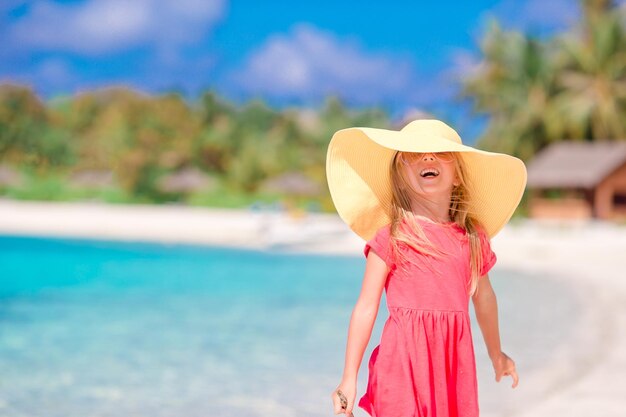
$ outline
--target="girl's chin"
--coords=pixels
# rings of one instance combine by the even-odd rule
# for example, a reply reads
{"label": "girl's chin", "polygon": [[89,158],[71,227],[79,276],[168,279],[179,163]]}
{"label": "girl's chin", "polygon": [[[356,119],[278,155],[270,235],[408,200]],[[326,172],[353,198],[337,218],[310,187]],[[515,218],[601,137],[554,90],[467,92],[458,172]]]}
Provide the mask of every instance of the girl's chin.
{"label": "girl's chin", "polygon": [[422,193],[430,195],[437,194],[442,194],[449,195],[452,190],[452,186],[446,188],[442,184],[426,183],[426,184],[420,183],[418,188]]}
{"label": "girl's chin", "polygon": [[445,184],[439,181],[433,180],[423,180],[419,182],[420,186],[425,189],[446,189]]}

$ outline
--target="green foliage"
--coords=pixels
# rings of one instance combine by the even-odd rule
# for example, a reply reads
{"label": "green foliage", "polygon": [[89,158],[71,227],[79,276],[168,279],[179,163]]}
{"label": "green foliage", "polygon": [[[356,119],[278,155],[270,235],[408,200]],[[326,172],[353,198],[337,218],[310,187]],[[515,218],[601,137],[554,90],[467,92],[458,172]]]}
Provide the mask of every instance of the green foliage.
{"label": "green foliage", "polygon": [[76,160],[71,147],[68,130],[63,126],[58,126],[55,119],[32,91],[25,87],[9,85],[0,85],[0,161],[4,163],[25,165],[35,167],[44,172],[51,168],[67,166]]}
{"label": "green foliage", "polygon": [[6,190],[5,193],[8,197],[25,200],[65,201],[66,200],[71,199],[69,193],[66,192],[64,180],[60,175],[48,175],[41,177],[35,177],[30,179],[24,187],[11,187]]}
{"label": "green foliage", "polygon": [[[26,179],[23,185],[5,186],[1,188],[2,195],[12,198],[24,200],[51,201],[97,201],[113,203],[135,203],[140,202],[138,198],[130,195],[118,187],[113,186],[95,187],[80,187],[71,185],[67,178],[67,174],[63,172],[50,172],[42,173],[35,167],[28,167],[22,171]],[[144,202],[150,202],[150,200],[144,200]]]}
{"label": "green foliage", "polygon": [[496,21],[491,21],[480,44],[482,59],[469,74],[463,77],[461,98],[471,98],[476,112],[490,115],[489,124],[477,145],[489,150],[511,154],[526,160],[551,142],[569,139],[576,140],[622,140],[626,139],[626,62],[626,50],[625,11],[604,0],[581,0],[583,15],[579,24],[569,31],[546,40],[538,40],[518,32],[502,30]]}
{"label": "green foliage", "polygon": [[[257,201],[289,199],[295,206],[321,207],[334,210],[327,191],[312,201],[283,194],[265,194],[260,190],[264,181],[287,172],[298,171],[320,184],[322,190],[326,190],[325,163],[327,144],[335,130],[355,125],[388,127],[388,117],[383,111],[375,109],[349,110],[337,99],[330,98],[320,112],[291,108],[279,113],[257,98],[238,108],[222,100],[212,92],[205,92],[197,102],[189,103],[174,93],[155,97],[122,88],[110,88],[83,93],[72,97],[59,97],[44,105],[28,88],[6,85],[0,87],[0,156],[5,164],[27,170],[30,181],[23,187],[6,187],[1,193],[17,198],[70,200],[77,199],[92,199],[111,202],[173,202],[227,206],[249,205]],[[160,184],[164,178],[188,168],[196,168],[214,183],[211,189],[164,190]],[[85,172],[112,172],[115,184],[84,187],[71,185],[72,173]]]}

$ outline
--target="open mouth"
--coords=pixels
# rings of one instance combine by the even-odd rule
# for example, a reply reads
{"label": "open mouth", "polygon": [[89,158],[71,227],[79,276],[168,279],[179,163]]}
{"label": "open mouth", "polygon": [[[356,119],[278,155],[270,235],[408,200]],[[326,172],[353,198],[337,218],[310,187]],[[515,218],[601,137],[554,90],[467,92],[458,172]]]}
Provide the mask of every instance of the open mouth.
{"label": "open mouth", "polygon": [[436,177],[439,175],[439,171],[433,168],[426,168],[420,172],[420,176],[424,178],[435,177]]}

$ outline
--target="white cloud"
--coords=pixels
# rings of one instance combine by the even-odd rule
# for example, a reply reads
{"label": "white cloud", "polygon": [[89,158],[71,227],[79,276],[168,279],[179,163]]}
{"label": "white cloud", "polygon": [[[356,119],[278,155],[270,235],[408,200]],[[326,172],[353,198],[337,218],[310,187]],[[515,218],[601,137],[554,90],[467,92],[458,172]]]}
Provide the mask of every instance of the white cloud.
{"label": "white cloud", "polygon": [[565,29],[577,21],[580,15],[579,0],[527,0],[522,2],[515,0],[503,0],[491,9],[488,13],[499,17],[507,28],[512,28],[524,31],[536,31],[549,33]]}
{"label": "white cloud", "polygon": [[288,34],[273,35],[259,48],[249,55],[242,69],[232,74],[232,81],[246,93],[286,98],[318,99],[333,94],[352,101],[367,104],[393,99],[406,100],[414,96],[416,85],[416,72],[411,59],[407,56],[392,55],[380,52],[374,53],[366,51],[356,40],[346,39],[339,39],[333,34],[305,24],[299,24]]}
{"label": "white cloud", "polygon": [[444,76],[454,81],[458,81],[462,78],[474,75],[480,69],[482,62],[480,55],[475,52],[459,48],[451,50],[448,56],[450,63],[448,69],[444,72]]}
{"label": "white cloud", "polygon": [[98,55],[117,52],[140,45],[151,45],[168,50],[177,45],[194,42],[201,37],[223,18],[226,6],[225,0],[100,0],[91,0],[78,4],[61,4],[46,0],[40,0],[33,4],[26,15],[13,23],[8,29],[9,40],[17,45],[30,49],[62,51],[68,51],[86,55]]}

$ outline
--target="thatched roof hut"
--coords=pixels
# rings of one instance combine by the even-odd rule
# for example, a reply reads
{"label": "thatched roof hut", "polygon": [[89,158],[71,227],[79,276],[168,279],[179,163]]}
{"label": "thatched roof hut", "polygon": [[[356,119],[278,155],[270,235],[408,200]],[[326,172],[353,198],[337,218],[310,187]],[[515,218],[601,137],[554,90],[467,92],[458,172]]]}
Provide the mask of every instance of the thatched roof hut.
{"label": "thatched roof hut", "polygon": [[21,185],[25,182],[22,173],[16,169],[10,166],[6,165],[0,165],[0,186],[17,186]]}
{"label": "thatched roof hut", "polygon": [[319,184],[300,172],[289,172],[269,179],[264,182],[261,187],[265,192],[273,192],[304,196],[316,196],[320,195],[322,190]]}
{"label": "thatched roof hut", "polygon": [[[626,142],[581,142],[566,141],[556,143],[546,148],[527,164],[528,174],[528,187],[531,191],[531,215],[541,217],[552,212],[548,217],[593,217],[604,219],[619,218],[626,217]],[[556,190],[562,193],[561,198],[550,201],[544,198],[547,193]]]}
{"label": "thatched roof hut", "polygon": [[550,146],[536,156],[528,165],[528,188],[558,188],[567,187],[592,188],[598,185],[611,174],[626,163],[626,142],[559,142]]}
{"label": "thatched roof hut", "polygon": [[187,193],[205,190],[210,187],[214,186],[215,181],[197,168],[190,167],[164,176],[158,182],[158,187],[162,192],[179,193]]}
{"label": "thatched roof hut", "polygon": [[69,181],[72,186],[87,188],[103,188],[112,186],[115,182],[114,174],[111,170],[101,169],[103,170],[90,169],[86,170],[82,170],[74,172],[69,176]]}

